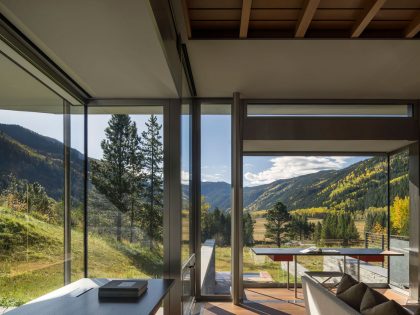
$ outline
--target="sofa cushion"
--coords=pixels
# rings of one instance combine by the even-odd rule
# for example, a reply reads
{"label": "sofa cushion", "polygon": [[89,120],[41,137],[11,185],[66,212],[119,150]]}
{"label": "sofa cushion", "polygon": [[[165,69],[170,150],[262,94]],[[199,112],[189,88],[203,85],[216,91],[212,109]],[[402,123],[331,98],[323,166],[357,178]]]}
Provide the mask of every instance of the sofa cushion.
{"label": "sofa cushion", "polygon": [[362,315],[410,315],[410,312],[405,309],[400,305],[394,301],[393,300],[389,300],[389,301],[380,304],[368,309],[361,311]]}
{"label": "sofa cushion", "polygon": [[360,310],[363,311],[371,308],[375,306],[389,301],[390,300],[380,293],[368,287],[364,295],[360,306]]}
{"label": "sofa cushion", "polygon": [[343,301],[354,309],[358,311],[360,311],[360,307],[365,293],[368,287],[367,285],[361,282],[360,282],[337,295],[337,297]]}
{"label": "sofa cushion", "polygon": [[359,283],[358,282],[357,280],[356,280],[351,276],[347,274],[343,274],[343,275],[340,282],[337,287],[336,295],[340,294],[348,289],[353,286]]}

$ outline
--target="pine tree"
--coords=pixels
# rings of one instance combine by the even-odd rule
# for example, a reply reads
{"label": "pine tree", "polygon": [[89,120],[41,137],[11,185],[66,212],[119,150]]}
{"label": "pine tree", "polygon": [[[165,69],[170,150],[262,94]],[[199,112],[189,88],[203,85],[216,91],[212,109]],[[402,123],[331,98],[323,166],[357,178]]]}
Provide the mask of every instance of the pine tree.
{"label": "pine tree", "polygon": [[133,157],[138,150],[137,142],[137,129],[128,115],[119,115],[113,115],[108,123],[108,127],[105,130],[106,139],[102,140],[101,145],[103,152],[103,158],[99,161],[92,160],[91,165],[92,182],[100,193],[104,195],[118,210],[116,221],[116,225],[117,229],[116,234],[117,240],[121,242],[122,234],[121,230],[122,222],[122,214],[127,212],[129,208],[127,200],[132,190],[130,171],[133,169]]}
{"label": "pine tree", "polygon": [[268,210],[265,216],[267,223],[265,224],[266,230],[265,237],[269,238],[274,239],[278,247],[282,246],[281,245],[281,236],[286,230],[285,224],[291,219],[291,216],[287,210],[286,206],[282,202],[277,202],[274,207]]}
{"label": "pine tree", "polygon": [[315,242],[317,243],[320,242],[321,238],[322,228],[322,224],[318,221],[315,227],[314,232],[314,237],[313,237]]}
{"label": "pine tree", "polygon": [[129,196],[130,218],[130,242],[133,243],[134,239],[134,228],[135,222],[139,216],[139,212],[138,210],[141,206],[141,196],[144,191],[145,183],[145,175],[143,170],[144,166],[144,156],[140,148],[140,138],[137,133],[137,127],[134,121],[130,129],[131,136],[130,137],[131,143],[130,147],[132,147],[130,161],[129,175],[130,179],[130,192]]}
{"label": "pine tree", "polygon": [[210,204],[206,201],[204,196],[201,196],[201,207],[200,211],[201,231],[201,237],[203,242],[208,239],[212,238],[211,231],[212,227],[211,218],[211,213],[209,212],[210,206]]}
{"label": "pine tree", "polygon": [[252,217],[249,211],[245,211],[243,215],[243,237],[244,245],[247,246],[252,246],[254,242],[253,233],[254,235],[254,227],[255,221]]}
{"label": "pine tree", "polygon": [[154,240],[162,240],[163,210],[163,150],[162,137],[159,132],[163,126],[159,124],[155,115],[151,115],[149,119],[146,123],[147,130],[142,133],[141,148],[144,158],[145,177],[144,198],[145,196],[141,217],[141,225],[150,241],[150,249],[152,249]]}

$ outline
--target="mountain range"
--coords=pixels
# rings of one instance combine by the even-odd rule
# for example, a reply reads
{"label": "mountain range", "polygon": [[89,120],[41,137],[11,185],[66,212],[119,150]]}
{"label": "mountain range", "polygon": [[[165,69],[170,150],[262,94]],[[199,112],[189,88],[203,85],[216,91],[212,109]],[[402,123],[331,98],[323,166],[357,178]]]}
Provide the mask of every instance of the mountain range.
{"label": "mountain range", "polygon": [[[244,208],[250,211],[270,209],[277,201],[284,203],[289,210],[319,207],[353,211],[362,210],[372,207],[384,207],[387,203],[387,171],[386,156],[376,156],[351,165],[349,167],[337,170],[327,170],[287,179],[281,179],[268,184],[251,187],[244,187],[243,194],[243,202]],[[397,195],[401,197],[408,195],[408,153],[404,151],[393,156],[390,160],[390,196],[392,201]],[[210,205],[211,210],[217,207],[222,210],[229,210],[231,199],[231,185],[224,182],[202,182],[201,187],[201,194]],[[184,197],[189,190],[184,185]]]}
{"label": "mountain range", "polygon": [[[41,135],[35,132],[18,125],[14,125],[0,124],[0,189],[7,187],[10,175],[12,174],[19,179],[24,179],[30,182],[37,182],[45,188],[49,196],[57,200],[61,200],[63,191],[64,180],[63,143],[55,139]],[[72,197],[79,201],[83,195],[83,166],[84,156],[77,150],[71,148],[70,153],[71,166]]]}
{"label": "mountain range", "polygon": [[[323,207],[353,211],[365,209],[369,207],[382,207],[386,205],[387,199],[387,190],[386,157],[376,156],[351,165],[339,170],[328,170],[287,179],[281,179],[268,184],[251,187],[244,187],[244,208],[251,211],[268,209],[279,201],[283,202],[289,210],[316,207]],[[8,176],[13,173],[17,178],[40,183],[51,197],[57,200],[62,199],[63,175],[63,144],[57,140],[43,136],[21,126],[0,124],[0,189],[7,186]],[[408,155],[404,151],[391,157],[391,199],[397,195],[404,196],[408,194]],[[231,200],[231,185],[224,182],[201,182],[201,193],[206,202],[210,204],[211,209],[217,207],[223,211],[229,211]],[[83,186],[83,154],[71,148],[72,180],[72,197],[81,200]],[[188,186],[183,185],[183,193],[184,199],[188,199]]]}

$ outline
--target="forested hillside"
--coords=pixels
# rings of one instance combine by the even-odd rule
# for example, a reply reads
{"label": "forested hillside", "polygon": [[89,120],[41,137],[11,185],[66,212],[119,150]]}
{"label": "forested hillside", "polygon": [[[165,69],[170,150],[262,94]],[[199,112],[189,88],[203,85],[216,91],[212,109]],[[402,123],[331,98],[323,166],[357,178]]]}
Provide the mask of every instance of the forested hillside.
{"label": "forested hillside", "polygon": [[[361,161],[341,170],[334,170],[322,171],[289,179],[279,180],[269,184],[244,188],[244,207],[250,211],[270,209],[276,202],[280,201],[286,205],[289,210],[318,207],[353,211],[362,210],[372,207],[382,207],[386,205],[387,191],[387,169],[386,158],[378,156]],[[397,196],[408,196],[407,181],[408,161],[406,155],[397,154],[390,160],[391,176],[391,201]],[[201,194],[210,205],[212,209],[216,207],[222,210],[230,209],[230,185],[222,182],[203,182]]]}
{"label": "forested hillside", "polygon": [[[28,181],[30,183],[36,182],[42,185],[45,189],[48,195],[56,200],[62,199],[63,185],[63,145],[60,141],[40,135],[30,130],[17,125],[10,125],[0,124],[0,190],[5,188],[9,185],[11,173],[17,178]],[[82,196],[83,182],[83,155],[76,150],[71,149],[72,177],[72,193],[74,198],[78,198]]]}

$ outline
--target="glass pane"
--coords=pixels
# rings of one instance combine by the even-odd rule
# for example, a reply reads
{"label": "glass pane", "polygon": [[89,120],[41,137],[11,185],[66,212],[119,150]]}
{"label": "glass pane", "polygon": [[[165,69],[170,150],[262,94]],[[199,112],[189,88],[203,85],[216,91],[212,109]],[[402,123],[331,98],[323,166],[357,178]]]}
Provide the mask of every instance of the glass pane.
{"label": "glass pane", "polygon": [[85,139],[84,132],[84,106],[70,106],[71,132],[71,151],[70,155],[71,177],[71,249],[72,255],[71,268],[72,272],[71,279],[72,282],[84,277],[84,244],[83,240],[84,230],[84,180],[85,182],[84,169],[85,156],[84,153],[84,143]]}
{"label": "glass pane", "polygon": [[202,246],[201,251],[201,295],[230,295],[231,277],[231,216],[230,212],[231,202],[231,116],[231,105],[203,104],[201,108],[201,229]]}
{"label": "glass pane", "polygon": [[316,116],[325,117],[412,117],[412,106],[406,104],[384,105],[352,105],[310,104],[306,105],[300,104],[295,104],[291,105],[285,104],[247,104],[247,116],[267,116],[290,117],[312,117]]}
{"label": "glass pane", "polygon": [[182,241],[181,256],[182,264],[185,264],[188,260],[193,252],[191,238],[192,217],[191,190],[191,124],[191,119],[190,104],[182,105],[181,128],[182,139],[181,140],[182,144],[181,157],[181,169],[182,191]]}
{"label": "glass pane", "polygon": [[63,241],[63,186],[64,182],[63,153],[63,100],[45,87],[37,80],[0,54],[0,307],[17,306],[62,286],[64,282],[63,265],[64,246]]}
{"label": "glass pane", "polygon": [[89,107],[88,126],[89,182],[88,209],[89,250],[89,277],[130,278],[149,278],[162,277],[163,271],[163,106],[118,107]]}
{"label": "glass pane", "polygon": [[408,159],[408,149],[401,152],[390,156],[390,191],[391,203],[390,222],[391,228],[390,245],[390,249],[404,254],[404,257],[394,257],[390,258],[390,283],[404,289],[408,289],[409,285],[409,227],[410,223],[409,206],[409,200]]}
{"label": "glass pane", "polygon": [[[251,247],[298,248],[320,247],[325,250],[336,248],[375,248],[383,250],[387,248],[387,159],[382,156],[279,156],[272,157],[257,156],[245,156],[243,160],[244,165],[243,228],[244,245],[243,254],[244,287],[285,286],[290,278],[290,284],[294,283],[294,261],[285,257],[256,256]],[[305,271],[345,271],[357,278],[357,260],[353,257],[333,256],[314,255],[297,257],[297,282]],[[387,283],[387,259],[382,262],[360,261],[360,280],[369,283]]]}

